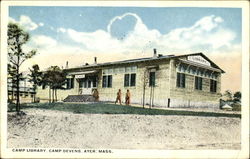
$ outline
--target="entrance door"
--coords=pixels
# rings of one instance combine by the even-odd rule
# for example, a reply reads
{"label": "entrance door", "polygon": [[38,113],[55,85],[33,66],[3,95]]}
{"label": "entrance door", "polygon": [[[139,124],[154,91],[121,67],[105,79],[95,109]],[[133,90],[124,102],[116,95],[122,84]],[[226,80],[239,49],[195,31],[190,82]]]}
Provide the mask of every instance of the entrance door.
{"label": "entrance door", "polygon": [[92,83],[91,79],[85,79],[84,83],[83,87],[84,86],[82,89],[82,94],[92,94]]}
{"label": "entrance door", "polygon": [[84,78],[82,78],[79,82],[79,94],[83,94],[82,95],[84,94],[88,95],[92,94],[93,87],[94,88],[98,87],[97,86],[96,76],[88,76]]}

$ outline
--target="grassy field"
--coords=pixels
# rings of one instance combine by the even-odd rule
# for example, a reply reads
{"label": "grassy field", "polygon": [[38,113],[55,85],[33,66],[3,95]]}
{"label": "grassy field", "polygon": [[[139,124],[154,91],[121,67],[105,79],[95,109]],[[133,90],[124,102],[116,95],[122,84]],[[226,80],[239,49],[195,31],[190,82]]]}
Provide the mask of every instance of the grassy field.
{"label": "grassy field", "polygon": [[70,103],[33,103],[31,104],[26,104],[21,106],[22,109],[33,108],[44,109],[55,110],[71,112],[79,114],[129,114],[150,115],[173,115],[190,116],[194,116],[215,117],[226,117],[241,118],[240,114],[219,113],[213,112],[198,112],[194,111],[176,110],[150,109],[146,108],[144,109],[140,107],[134,107],[130,106],[120,105],[101,103],[86,104]]}

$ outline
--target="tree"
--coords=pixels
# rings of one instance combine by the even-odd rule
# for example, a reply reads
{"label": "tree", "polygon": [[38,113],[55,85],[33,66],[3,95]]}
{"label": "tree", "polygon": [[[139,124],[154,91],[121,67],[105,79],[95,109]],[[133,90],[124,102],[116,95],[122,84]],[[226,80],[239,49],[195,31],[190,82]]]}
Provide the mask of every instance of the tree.
{"label": "tree", "polygon": [[233,96],[234,100],[235,101],[239,101],[240,103],[241,99],[241,93],[242,92],[239,91],[235,92]]}
{"label": "tree", "polygon": [[[13,102],[14,98],[14,90],[16,87],[16,82],[14,77],[15,77],[16,70],[15,67],[14,67],[10,64],[9,63],[7,69],[8,67],[8,88],[10,85],[11,89],[11,99],[9,99],[9,94],[8,96],[8,100],[11,104]],[[10,82],[12,83],[9,83]],[[9,88],[8,89],[9,91]]]}
{"label": "tree", "polygon": [[147,68],[144,70],[143,79],[143,109],[145,105],[145,99],[146,87],[149,82],[149,70]]}
{"label": "tree", "polygon": [[19,112],[20,112],[20,102],[19,93],[20,95],[19,88],[19,84],[21,76],[20,69],[20,67],[23,63],[25,61],[28,59],[33,57],[36,53],[36,51],[34,50],[30,50],[32,51],[26,53],[22,50],[22,46],[28,42],[30,37],[28,32],[24,31],[18,24],[13,23],[9,23],[8,26],[8,33],[7,31],[8,38],[7,43],[8,41],[8,59],[9,67],[14,69],[15,70],[12,77],[14,79],[12,80],[16,82],[16,111]]}
{"label": "tree", "polygon": [[[28,70],[30,70],[30,74],[28,75],[29,77],[29,81],[32,82],[33,86],[33,89],[35,93],[37,89],[37,86],[40,86],[42,82],[42,72],[40,70],[39,66],[36,64],[31,67],[33,68]],[[34,94],[33,98],[33,102],[35,102],[36,96],[36,94]]]}
{"label": "tree", "polygon": [[[49,87],[50,92],[49,93],[49,98],[51,95],[51,91],[52,89],[52,102],[58,101],[57,100],[57,90],[60,89],[64,89],[63,86],[65,83],[66,77],[66,73],[57,66],[52,66],[44,73],[43,78],[43,85],[48,85]],[[51,98],[50,101],[51,103]]]}
{"label": "tree", "polygon": [[224,94],[222,95],[224,96],[226,101],[232,101],[233,97],[233,93],[229,90],[226,90]]}

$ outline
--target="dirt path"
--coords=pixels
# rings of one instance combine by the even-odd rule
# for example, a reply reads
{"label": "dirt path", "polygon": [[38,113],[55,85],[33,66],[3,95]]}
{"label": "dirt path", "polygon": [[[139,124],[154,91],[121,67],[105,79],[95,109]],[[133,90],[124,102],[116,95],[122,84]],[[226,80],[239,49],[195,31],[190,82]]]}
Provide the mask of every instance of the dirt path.
{"label": "dirt path", "polygon": [[54,147],[61,148],[99,148],[122,149],[240,149],[240,118],[231,118],[221,117],[217,118],[213,117],[181,116],[163,116],[159,115],[153,116],[147,115],[123,115],[101,114],[75,114],[66,112],[34,109],[28,109],[24,111],[28,114],[17,120],[13,113],[8,113],[8,147],[29,147],[50,148]]}

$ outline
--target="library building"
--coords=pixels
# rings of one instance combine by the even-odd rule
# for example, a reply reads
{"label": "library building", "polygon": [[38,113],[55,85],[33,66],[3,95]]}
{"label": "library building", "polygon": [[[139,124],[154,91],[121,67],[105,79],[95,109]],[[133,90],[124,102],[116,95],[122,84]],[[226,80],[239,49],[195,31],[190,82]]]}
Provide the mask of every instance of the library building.
{"label": "library building", "polygon": [[[152,57],[134,59],[102,63],[98,63],[96,56],[94,59],[92,64],[87,64],[77,67],[64,69],[67,73],[67,82],[65,86],[66,89],[58,90],[57,96],[59,100],[66,102],[83,102],[87,101],[88,97],[93,96],[93,92],[98,92],[99,101],[115,102],[118,90],[121,89],[121,97],[123,104],[125,101],[125,95],[128,89],[131,95],[131,104],[148,105],[154,107],[200,107],[219,108],[219,104],[221,84],[221,75],[225,72],[215,63],[202,53],[196,53],[174,56],[176,55],[166,55],[158,54],[154,48]],[[49,97],[49,91],[48,87],[39,87],[37,94],[41,101],[48,101]]]}

